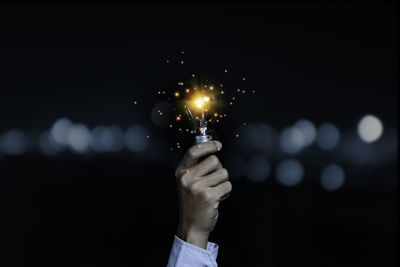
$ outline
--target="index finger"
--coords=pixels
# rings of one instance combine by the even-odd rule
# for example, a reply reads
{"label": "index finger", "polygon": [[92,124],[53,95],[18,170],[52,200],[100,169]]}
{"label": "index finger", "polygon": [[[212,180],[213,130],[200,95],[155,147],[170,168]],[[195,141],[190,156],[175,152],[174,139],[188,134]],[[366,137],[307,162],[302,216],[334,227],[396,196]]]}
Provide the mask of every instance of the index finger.
{"label": "index finger", "polygon": [[222,143],[218,141],[209,141],[207,142],[198,144],[193,146],[188,149],[179,165],[178,170],[183,170],[188,168],[192,166],[197,163],[198,160],[203,157],[221,150],[222,146]]}

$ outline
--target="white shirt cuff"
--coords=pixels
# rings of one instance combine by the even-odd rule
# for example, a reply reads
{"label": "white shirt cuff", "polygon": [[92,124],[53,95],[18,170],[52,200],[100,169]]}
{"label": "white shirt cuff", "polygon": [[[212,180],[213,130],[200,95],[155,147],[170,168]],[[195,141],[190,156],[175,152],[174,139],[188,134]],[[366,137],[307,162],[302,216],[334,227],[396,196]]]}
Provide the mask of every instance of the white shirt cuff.
{"label": "white shirt cuff", "polygon": [[219,246],[216,244],[208,241],[207,245],[206,250],[186,242],[175,236],[174,239],[174,243],[170,255],[167,267],[195,267],[199,266],[204,267],[217,267],[218,265],[216,261]]}

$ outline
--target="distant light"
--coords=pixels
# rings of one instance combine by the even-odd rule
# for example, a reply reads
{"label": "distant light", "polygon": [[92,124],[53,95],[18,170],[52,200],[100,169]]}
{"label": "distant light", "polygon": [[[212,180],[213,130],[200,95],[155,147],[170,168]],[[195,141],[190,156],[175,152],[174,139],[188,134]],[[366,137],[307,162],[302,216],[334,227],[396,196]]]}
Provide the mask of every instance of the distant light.
{"label": "distant light", "polygon": [[69,146],[74,150],[81,153],[89,150],[91,142],[91,134],[89,130],[85,125],[81,124],[76,124],[74,125],[73,125],[69,128],[66,136]]}
{"label": "distant light", "polygon": [[270,165],[267,159],[263,156],[254,156],[248,161],[246,170],[245,171],[245,176],[250,180],[253,182],[261,182],[267,179],[271,169]]}
{"label": "distant light", "polygon": [[304,174],[304,169],[300,162],[294,159],[287,159],[283,161],[277,166],[276,173],[276,178],[279,183],[286,186],[294,186],[300,183],[303,178]]}
{"label": "distant light", "polygon": [[39,137],[39,141],[38,144],[41,151],[45,154],[49,156],[52,156],[57,154],[61,148],[59,146],[53,139],[49,130],[45,132],[41,133]]}
{"label": "distant light", "polygon": [[277,145],[278,134],[276,130],[270,126],[264,123],[259,122],[257,123],[252,123],[244,125],[239,127],[237,131],[240,137],[237,141],[238,147],[243,150],[251,150],[258,151],[266,153],[272,153],[275,149]]}
{"label": "distant light", "polygon": [[53,125],[50,132],[52,137],[55,142],[61,145],[68,145],[67,134],[67,133],[72,125],[72,122],[67,118],[60,118],[62,119],[57,120]]}
{"label": "distant light", "polygon": [[329,150],[335,148],[338,144],[340,140],[340,133],[337,127],[334,125],[330,123],[324,123],[319,127],[318,132],[317,139],[317,143],[320,148],[324,150]]}
{"label": "distant light", "polygon": [[143,152],[149,145],[150,140],[146,137],[149,135],[148,131],[142,126],[137,125],[130,127],[126,132],[124,138],[125,143],[128,148],[132,151],[137,152]]}
{"label": "distant light", "polygon": [[317,134],[316,128],[312,122],[308,120],[303,119],[298,121],[297,121],[294,126],[300,130],[303,133],[304,137],[304,146],[308,146],[312,144],[315,141]]}
{"label": "distant light", "polygon": [[358,125],[358,133],[362,140],[366,142],[367,143],[371,143],[379,139],[381,136],[383,132],[383,125],[381,121],[375,116],[371,115],[365,115],[360,121]]}
{"label": "distant light", "polygon": [[295,127],[288,127],[283,130],[280,135],[279,140],[279,144],[282,151],[289,154],[293,154],[299,152],[305,145],[305,136],[304,134],[299,128]]}
{"label": "distant light", "polygon": [[344,183],[345,178],[345,174],[344,170],[338,165],[336,164],[332,164],[324,168],[321,174],[321,184],[323,188],[329,191],[333,191],[339,189]]}
{"label": "distant light", "polygon": [[26,137],[25,133],[20,130],[16,129],[12,130],[10,130],[6,132],[1,136],[0,141],[0,150],[5,153],[3,154],[14,155],[20,155],[24,153],[26,151],[28,143]]}
{"label": "distant light", "polygon": [[124,143],[123,130],[116,126],[107,127],[103,126],[96,126],[92,131],[92,140],[91,145],[94,151],[99,152],[117,152],[123,149]]}

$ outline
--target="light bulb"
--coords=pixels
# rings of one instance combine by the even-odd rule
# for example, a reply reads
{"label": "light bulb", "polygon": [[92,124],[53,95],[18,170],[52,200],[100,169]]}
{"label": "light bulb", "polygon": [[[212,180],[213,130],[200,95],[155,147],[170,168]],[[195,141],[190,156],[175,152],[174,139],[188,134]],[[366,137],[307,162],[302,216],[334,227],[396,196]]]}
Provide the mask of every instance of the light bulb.
{"label": "light bulb", "polygon": [[215,106],[215,99],[212,95],[208,95],[204,93],[199,93],[186,101],[185,108],[186,113],[189,117],[192,123],[193,128],[193,132],[195,135],[195,140],[196,144],[206,142],[212,140],[212,136],[209,132],[209,124],[214,121],[213,116],[208,114],[214,114],[211,112]]}

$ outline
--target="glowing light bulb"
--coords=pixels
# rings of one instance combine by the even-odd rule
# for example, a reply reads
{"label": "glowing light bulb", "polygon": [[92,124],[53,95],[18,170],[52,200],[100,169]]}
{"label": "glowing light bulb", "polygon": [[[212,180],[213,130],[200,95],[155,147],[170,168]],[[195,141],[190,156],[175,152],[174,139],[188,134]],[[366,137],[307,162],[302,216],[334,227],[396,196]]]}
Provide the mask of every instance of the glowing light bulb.
{"label": "glowing light bulb", "polygon": [[214,120],[214,114],[213,110],[215,106],[215,97],[206,93],[200,92],[194,96],[190,99],[187,99],[185,106],[185,110],[190,119],[193,125],[193,133],[196,134],[195,138],[196,144],[206,142],[212,139],[209,126]]}

